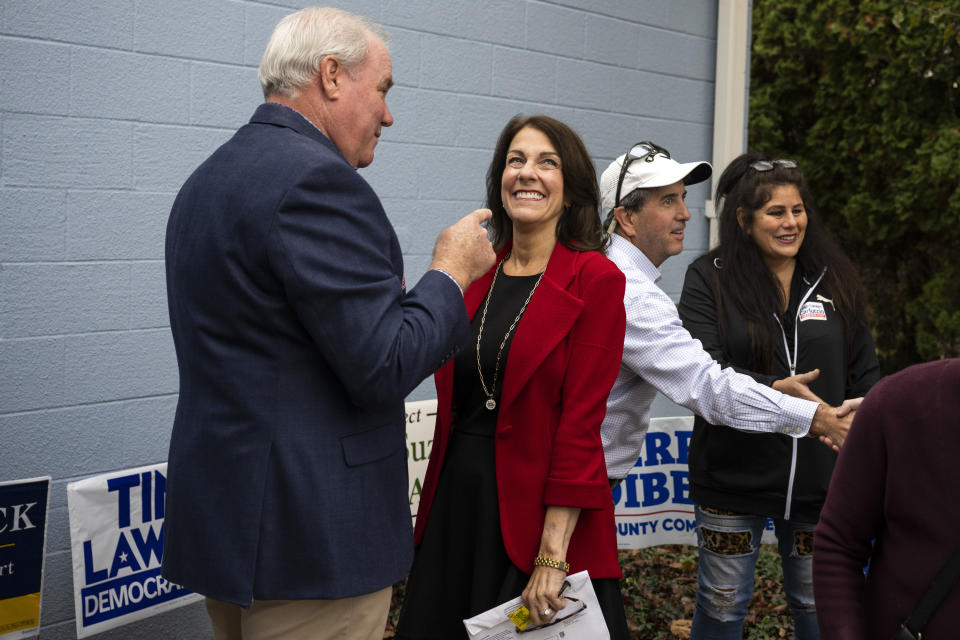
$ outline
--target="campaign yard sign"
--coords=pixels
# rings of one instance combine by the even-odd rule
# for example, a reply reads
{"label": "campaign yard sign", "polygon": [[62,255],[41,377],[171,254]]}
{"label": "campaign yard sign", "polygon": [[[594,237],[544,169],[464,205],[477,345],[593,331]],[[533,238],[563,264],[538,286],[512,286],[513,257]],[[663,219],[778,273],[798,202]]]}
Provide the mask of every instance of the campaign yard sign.
{"label": "campaign yard sign", "polygon": [[44,477],[15,481],[0,482],[0,639],[35,637],[39,632],[47,517],[51,477]]}
{"label": "campaign yard sign", "polygon": [[102,475],[68,484],[67,488],[73,567],[77,638],[82,638],[197,601],[202,597],[166,580],[160,575],[163,546],[163,528],[165,504],[166,462]]}
{"label": "campaign yard sign", "polygon": [[618,547],[624,549],[634,549],[669,544],[697,544],[693,501],[690,499],[688,462],[689,444],[692,435],[693,417],[652,418],[641,454],[634,467],[620,485],[613,490]]}
{"label": "campaign yard sign", "polygon": [[423,481],[426,471],[432,447],[437,407],[437,399],[423,401],[409,402],[405,404],[406,416],[406,431],[408,474],[409,485],[408,490],[409,504],[414,522],[418,510]]}

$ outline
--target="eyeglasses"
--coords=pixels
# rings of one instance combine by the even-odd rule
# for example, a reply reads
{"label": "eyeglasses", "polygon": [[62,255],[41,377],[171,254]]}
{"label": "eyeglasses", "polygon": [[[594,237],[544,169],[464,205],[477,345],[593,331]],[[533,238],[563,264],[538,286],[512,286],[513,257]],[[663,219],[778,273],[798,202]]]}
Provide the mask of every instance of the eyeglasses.
{"label": "eyeglasses", "polygon": [[555,617],[552,621],[536,626],[529,626],[523,629],[516,628],[516,633],[525,633],[542,629],[556,624],[579,614],[587,608],[587,604],[581,600],[567,596],[565,599],[578,604],[575,610],[561,617],[559,616]]}
{"label": "eyeglasses", "polygon": [[772,170],[776,166],[788,169],[797,168],[798,164],[796,161],[788,159],[777,159],[779,160],[765,161],[755,161],[748,166],[758,172],[764,172]]}
{"label": "eyeglasses", "polygon": [[616,194],[614,208],[620,207],[621,193],[622,185],[628,169],[631,164],[636,161],[640,161],[653,162],[657,155],[662,155],[667,158],[671,158],[670,152],[666,149],[650,141],[643,141],[635,144],[625,156],[622,165],[617,184]]}

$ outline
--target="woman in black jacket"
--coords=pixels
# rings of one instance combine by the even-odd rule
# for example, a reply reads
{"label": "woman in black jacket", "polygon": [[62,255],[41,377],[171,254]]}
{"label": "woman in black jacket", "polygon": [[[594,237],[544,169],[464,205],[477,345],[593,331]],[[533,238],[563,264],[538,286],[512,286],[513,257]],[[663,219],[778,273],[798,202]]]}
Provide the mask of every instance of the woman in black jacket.
{"label": "woman in black jacket", "polygon": [[[880,375],[873,343],[865,322],[865,294],[852,263],[833,242],[814,210],[803,173],[793,160],[772,160],[760,154],[745,154],[733,160],[717,181],[717,200],[723,200],[720,216],[720,246],[689,265],[678,310],[685,326],[717,360],[767,384],[803,371],[820,370],[819,378],[809,386],[822,402],[832,405],[863,396]],[[761,535],[768,517],[774,520],[784,572],[784,590],[794,615],[797,639],[819,638],[812,589],[812,538],[837,454],[813,438],[794,438],[780,434],[752,434],[710,424],[696,417],[689,458],[691,496],[696,506],[700,550],[697,601],[691,638],[741,638],[743,621],[753,592],[753,577]]]}

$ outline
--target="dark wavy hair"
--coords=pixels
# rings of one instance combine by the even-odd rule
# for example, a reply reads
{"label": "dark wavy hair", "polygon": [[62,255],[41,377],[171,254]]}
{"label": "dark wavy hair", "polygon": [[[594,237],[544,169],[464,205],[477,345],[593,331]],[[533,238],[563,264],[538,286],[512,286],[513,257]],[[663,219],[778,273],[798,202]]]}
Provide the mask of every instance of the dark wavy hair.
{"label": "dark wavy hair", "polygon": [[[715,198],[722,201],[719,217],[719,246],[709,253],[721,268],[717,271],[721,295],[732,301],[746,319],[750,339],[751,369],[765,373],[771,372],[775,336],[770,314],[778,314],[786,302],[785,294],[779,282],[766,265],[756,244],[743,228],[750,228],[756,214],[770,199],[775,187],[785,185],[796,186],[806,210],[807,223],[803,240],[797,255],[797,263],[802,272],[816,280],[826,267],[823,286],[843,320],[847,336],[851,335],[851,325],[855,322],[865,323],[866,294],[855,267],[829,233],[817,212],[806,180],[800,167],[789,168],[776,163],[772,170],[758,171],[749,166],[755,162],[774,160],[761,153],[746,153],[733,160],[719,177]],[[737,217],[738,209],[742,211],[743,227]]]}
{"label": "dark wavy hair", "polygon": [[582,140],[570,127],[555,119],[544,115],[523,116],[518,114],[510,120],[500,134],[486,177],[487,196],[486,200],[487,206],[493,213],[490,223],[493,245],[498,251],[511,240],[513,229],[502,200],[501,191],[502,177],[510,144],[517,133],[527,126],[538,130],[547,136],[560,156],[564,190],[564,199],[570,203],[562,212],[557,224],[556,233],[558,241],[570,249],[581,251],[593,250],[602,252],[604,243],[602,226],[598,214],[599,192],[594,164]]}

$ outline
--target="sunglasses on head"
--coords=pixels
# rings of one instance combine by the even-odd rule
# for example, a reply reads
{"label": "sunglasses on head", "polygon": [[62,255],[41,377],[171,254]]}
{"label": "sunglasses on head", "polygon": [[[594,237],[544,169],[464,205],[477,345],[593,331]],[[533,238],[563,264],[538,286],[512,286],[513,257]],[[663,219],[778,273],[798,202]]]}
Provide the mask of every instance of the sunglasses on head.
{"label": "sunglasses on head", "polygon": [[754,162],[749,165],[750,168],[758,172],[764,172],[772,170],[777,166],[788,169],[797,168],[798,164],[796,161],[788,159],[777,159],[779,160],[766,161],[766,160]]}
{"label": "sunglasses on head", "polygon": [[789,159],[779,159],[775,160],[762,160],[751,163],[748,166],[736,179],[720,197],[724,198],[738,185],[739,185],[752,168],[755,172],[761,173],[773,170],[777,166],[787,169],[791,169],[798,168],[798,164],[795,160]]}
{"label": "sunglasses on head", "polygon": [[634,145],[627,153],[623,161],[617,184],[615,202],[614,208],[620,206],[621,194],[623,182],[629,167],[633,162],[640,161],[653,162],[657,155],[662,155],[667,158],[671,158],[670,152],[666,149],[650,141],[642,141]]}

